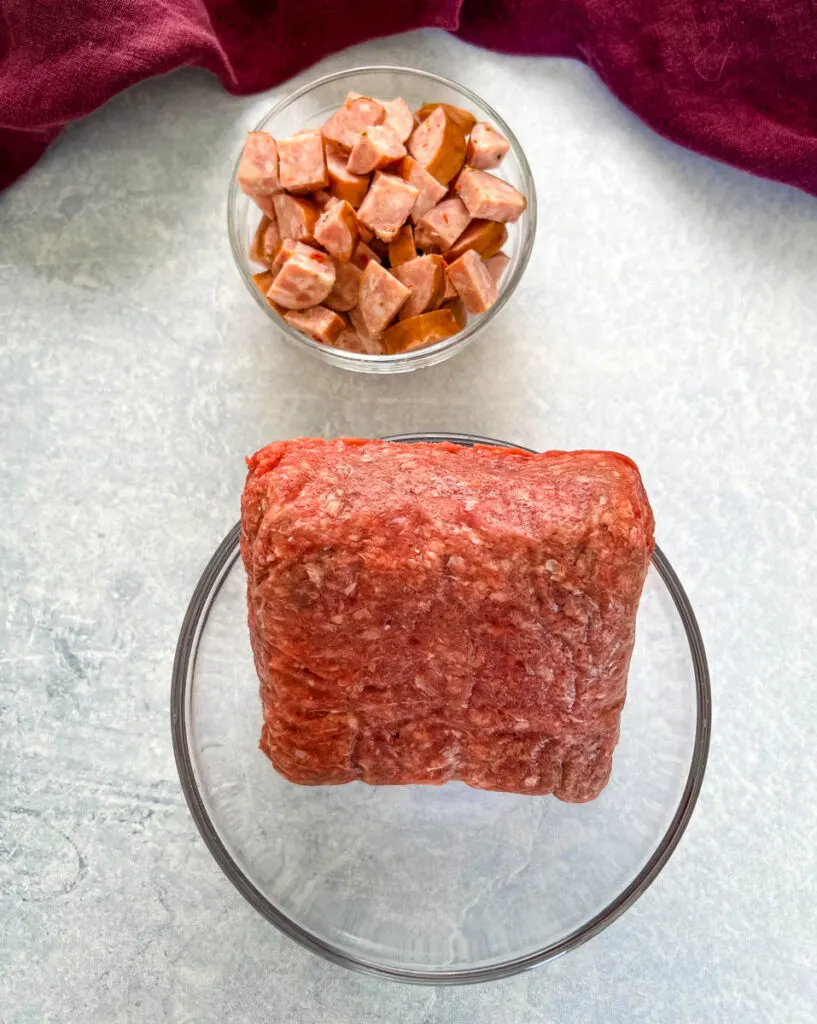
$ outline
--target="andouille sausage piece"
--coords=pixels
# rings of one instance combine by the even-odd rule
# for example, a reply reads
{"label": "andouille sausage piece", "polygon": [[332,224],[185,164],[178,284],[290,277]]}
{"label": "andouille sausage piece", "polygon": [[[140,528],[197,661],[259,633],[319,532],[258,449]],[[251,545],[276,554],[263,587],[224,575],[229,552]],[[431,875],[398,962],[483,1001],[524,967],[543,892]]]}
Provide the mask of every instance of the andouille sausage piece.
{"label": "andouille sausage piece", "polygon": [[366,326],[359,305],[348,311],[348,317],[353,327],[357,333],[367,353],[372,354],[382,354],[383,350],[381,340],[371,335]]}
{"label": "andouille sausage piece", "polygon": [[274,197],[273,201],[276,218],[281,238],[304,242],[311,242],[314,238],[314,230],[318,216],[318,210],[315,204],[304,198],[292,196],[284,193],[280,193]]}
{"label": "andouille sausage piece", "polygon": [[286,309],[304,309],[322,304],[329,295],[335,283],[336,273],[334,261],[325,253],[302,243],[297,243],[294,249],[285,261],[276,275],[267,296]]}
{"label": "andouille sausage piece", "polygon": [[499,166],[510,147],[508,140],[491,126],[483,121],[475,125],[471,131],[467,146],[466,163],[472,167],[484,170],[491,170]]}
{"label": "andouille sausage piece", "polygon": [[352,257],[351,262],[362,271],[365,270],[366,266],[371,262],[382,263],[381,259],[367,243],[361,240],[358,244]]}
{"label": "andouille sausage piece", "polygon": [[359,220],[368,227],[383,241],[388,242],[395,237],[408,217],[418,195],[417,189],[395,175],[378,172],[358,212]]}
{"label": "andouille sausage piece", "polygon": [[313,192],[310,198],[312,202],[322,210],[331,202],[335,199],[332,194],[324,189]]}
{"label": "andouille sausage piece", "polygon": [[445,283],[445,289],[443,297],[443,302],[447,302],[449,300],[458,299],[458,293],[451,282],[447,272],[447,268],[446,266]]}
{"label": "andouille sausage piece", "polygon": [[255,286],[267,304],[276,310],[280,314],[284,313],[282,309],[268,297],[268,292],[273,280],[273,274],[268,270],[252,275],[252,279]]}
{"label": "andouille sausage piece", "polygon": [[495,302],[498,296],[497,286],[482,259],[474,250],[469,249],[456,261],[448,265],[447,273],[469,313],[478,314],[486,312]]}
{"label": "andouille sausage piece", "polygon": [[414,239],[413,229],[410,224],[405,224],[396,236],[388,244],[388,257],[390,268],[394,269],[416,258],[417,254]]}
{"label": "andouille sausage piece", "polygon": [[346,327],[344,320],[334,312],[324,306],[321,305],[301,310],[291,310],[284,313],[284,320],[297,330],[319,343],[334,345],[341,333]]}
{"label": "andouille sausage piece", "polygon": [[347,262],[352,258],[359,239],[359,229],[355,211],[347,201],[334,201],[326,206],[315,224],[314,235],[316,242],[323,246],[334,258],[343,263]]}
{"label": "andouille sausage piece", "polygon": [[431,209],[444,199],[446,195],[446,188],[412,157],[407,156],[402,161],[400,167],[400,176],[418,190],[418,195],[411,212],[411,219],[415,224]]}
{"label": "andouille sausage piece", "polygon": [[397,161],[406,155],[406,149],[394,130],[387,122],[383,124],[371,126],[360,133],[349,155],[347,169],[355,174],[367,174]]}
{"label": "andouille sausage piece", "polygon": [[487,270],[492,279],[498,287],[510,262],[510,258],[505,252],[499,252],[488,258],[484,258],[484,262]]}
{"label": "andouille sausage piece", "polygon": [[415,126],[415,117],[404,98],[398,97],[393,100],[387,101],[380,101],[386,112],[385,123],[391,127],[401,142],[405,143],[409,137]]}
{"label": "andouille sausage piece", "polygon": [[237,178],[240,188],[250,196],[263,195],[273,195],[282,190],[279,178],[279,165],[277,145],[273,137],[265,132],[249,132],[247,138],[239,165]]}
{"label": "andouille sausage piece", "polygon": [[526,198],[513,186],[492,174],[481,170],[466,167],[459,176],[455,188],[472,217],[504,222],[516,222],[527,207]]}
{"label": "andouille sausage piece", "polygon": [[360,294],[358,306],[365,326],[369,334],[378,338],[389,325],[410,295],[410,290],[379,264],[373,261],[366,266],[360,284]]}
{"label": "andouille sausage piece", "polygon": [[248,196],[256,205],[260,209],[264,215],[271,219],[275,219],[275,215],[274,200],[275,196],[270,194],[253,193]]}
{"label": "andouille sausage piece", "polygon": [[476,118],[468,111],[462,108],[449,104],[445,104],[425,103],[417,111],[417,118],[422,122],[426,120],[437,108],[441,107],[447,115],[460,129],[464,135],[468,135],[476,123]]}
{"label": "andouille sausage piece", "polygon": [[467,148],[465,136],[462,130],[446,113],[442,106],[438,106],[413,132],[408,143],[409,152],[432,176],[446,186],[463,167]]}
{"label": "andouille sausage piece", "polygon": [[344,105],[329,118],[321,130],[324,139],[337,144],[351,151],[360,132],[368,126],[382,123],[387,115],[384,107],[376,100],[354,94],[348,97]]}
{"label": "andouille sausage piece", "polygon": [[412,350],[442,340],[459,332],[460,327],[450,309],[438,309],[405,320],[401,320],[385,331],[382,341],[384,351],[389,355]]}
{"label": "andouille sausage piece", "polygon": [[280,182],[283,188],[291,192],[302,194],[325,188],[329,183],[324,153],[323,141],[319,128],[301,132],[278,141],[279,172]]}
{"label": "andouille sausage piece", "polygon": [[280,247],[281,243],[280,233],[277,225],[277,221],[266,216],[262,216],[252,241],[249,254],[252,261],[269,267]]}
{"label": "andouille sausage piece", "polygon": [[369,188],[370,182],[369,177],[355,174],[347,169],[348,153],[335,143],[327,142],[325,146],[325,153],[329,183],[329,190],[334,197],[348,202],[356,209],[360,206]]}
{"label": "andouille sausage piece", "polygon": [[461,200],[457,197],[444,200],[425,214],[417,224],[415,238],[418,248],[425,251],[436,248],[444,252],[460,237],[470,221],[470,214]]}
{"label": "andouille sausage piece", "polygon": [[280,270],[285,262],[292,254],[296,249],[299,243],[291,238],[283,240],[273,260],[270,265],[270,270],[274,277]]}
{"label": "andouille sausage piece", "polygon": [[335,267],[336,277],[332,290],[324,301],[325,306],[339,312],[347,312],[358,304],[359,297],[360,283],[362,272],[353,262],[338,262]]}
{"label": "andouille sausage piece", "polygon": [[363,354],[369,354],[369,348],[361,335],[353,328],[347,327],[341,333],[337,339],[333,342],[333,347],[345,351]]}
{"label": "andouille sausage piece", "polygon": [[463,232],[445,253],[446,262],[452,262],[457,259],[468,249],[472,249],[486,259],[491,257],[501,249],[508,237],[508,232],[504,223],[482,219],[471,221]]}
{"label": "andouille sausage piece", "polygon": [[420,256],[391,270],[394,277],[411,290],[411,294],[399,311],[399,320],[407,319],[437,308],[443,300],[446,278],[445,263],[441,256],[435,255]]}

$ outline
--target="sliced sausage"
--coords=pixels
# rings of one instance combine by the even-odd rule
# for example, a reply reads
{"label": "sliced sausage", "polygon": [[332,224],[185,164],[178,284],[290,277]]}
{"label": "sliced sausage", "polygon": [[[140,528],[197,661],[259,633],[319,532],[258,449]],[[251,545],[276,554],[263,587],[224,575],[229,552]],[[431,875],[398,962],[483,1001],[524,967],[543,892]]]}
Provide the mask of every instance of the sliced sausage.
{"label": "sliced sausage", "polygon": [[266,216],[271,219],[275,219],[274,196],[269,194],[253,193],[249,197],[262,212]]}
{"label": "sliced sausage", "polygon": [[267,296],[286,309],[304,309],[321,304],[331,292],[335,282],[336,274],[334,261],[325,253],[302,243],[297,243],[294,249],[285,261],[276,275]]}
{"label": "sliced sausage", "polygon": [[323,141],[319,128],[300,132],[278,141],[279,172],[280,182],[284,189],[294,193],[304,194],[325,188],[329,183],[324,153]]}
{"label": "sliced sausage", "polygon": [[284,263],[292,254],[296,249],[299,243],[290,238],[283,240],[278,252],[270,265],[270,270],[273,276],[277,275]]}
{"label": "sliced sausage", "polygon": [[461,331],[467,324],[467,311],[464,304],[460,298],[454,297],[442,303],[439,309],[446,309],[450,311],[454,317]]}
{"label": "sliced sausage", "polygon": [[348,312],[348,317],[366,350],[370,354],[382,354],[383,350],[381,340],[372,336],[366,327],[360,307],[356,306]]}
{"label": "sliced sausage", "polygon": [[333,311],[323,306],[319,305],[314,307],[301,310],[291,310],[284,313],[283,319],[297,330],[319,343],[334,345],[340,335],[346,328],[346,322]]}
{"label": "sliced sausage", "polygon": [[415,117],[404,98],[398,97],[393,100],[387,101],[380,101],[386,112],[384,123],[391,127],[401,142],[405,143],[409,137],[415,126]]}
{"label": "sliced sausage", "polygon": [[322,210],[335,198],[332,194],[324,189],[313,192],[311,197],[311,201]]}
{"label": "sliced sausage", "polygon": [[354,209],[347,201],[336,201],[326,206],[315,224],[314,233],[315,240],[321,245],[336,259],[341,262],[347,262],[352,258],[359,239],[358,221]]}
{"label": "sliced sausage", "polygon": [[507,268],[511,261],[509,256],[503,252],[499,252],[484,260],[486,267],[492,279],[498,287]]}
{"label": "sliced sausage", "polygon": [[411,212],[411,219],[415,224],[432,208],[446,197],[446,188],[412,157],[407,156],[402,161],[400,167],[400,176],[418,190],[418,195]]}
{"label": "sliced sausage", "polygon": [[267,216],[263,215],[259,223],[250,246],[249,255],[250,260],[263,265],[268,266],[270,261],[266,258],[264,251],[264,237],[267,227],[274,222]]}
{"label": "sliced sausage", "polygon": [[387,122],[364,129],[357,138],[348,158],[347,169],[355,174],[367,174],[395,162],[406,155],[405,147],[393,129]]}
{"label": "sliced sausage", "polygon": [[415,239],[419,249],[426,251],[437,248],[444,253],[463,233],[470,221],[470,216],[463,202],[457,198],[444,200],[425,214],[416,225]]}
{"label": "sliced sausage", "polygon": [[342,146],[347,150],[351,150],[360,132],[368,126],[382,123],[387,115],[384,108],[377,100],[351,93],[344,105],[329,118],[321,130],[324,139]]}
{"label": "sliced sausage", "polygon": [[442,107],[448,116],[460,129],[464,135],[468,135],[476,123],[476,119],[469,111],[450,104],[445,104],[425,103],[417,110],[417,117],[422,122],[426,120],[438,107]]}
{"label": "sliced sausage", "polygon": [[465,136],[462,130],[446,113],[442,106],[438,106],[413,132],[408,143],[409,152],[432,176],[445,185],[458,174],[464,163],[467,148]]}
{"label": "sliced sausage", "polygon": [[411,294],[399,311],[399,320],[407,319],[437,308],[443,300],[446,280],[445,263],[441,256],[435,255],[420,256],[391,270],[393,275],[410,290]]}
{"label": "sliced sausage", "polygon": [[334,197],[349,202],[356,210],[363,201],[369,188],[370,181],[369,177],[355,174],[347,169],[348,154],[340,147],[331,143],[326,143],[325,153],[329,178],[329,190]]}
{"label": "sliced sausage", "polygon": [[485,259],[490,258],[501,249],[508,237],[507,229],[504,223],[480,219],[471,221],[463,232],[445,253],[446,262],[452,262],[457,259],[468,249],[472,249]]}
{"label": "sliced sausage", "polygon": [[446,269],[445,282],[445,291],[443,297],[443,303],[453,299],[458,299],[458,293],[451,282]]}
{"label": "sliced sausage", "polygon": [[354,352],[362,354],[370,354],[370,348],[362,336],[353,328],[345,328],[333,344],[335,348],[343,351]]}
{"label": "sliced sausage", "polygon": [[303,242],[311,242],[314,238],[314,230],[318,216],[318,211],[316,206],[308,200],[281,193],[274,197],[273,204],[280,234],[283,239],[287,238]]}
{"label": "sliced sausage", "polygon": [[265,132],[249,132],[244,147],[239,165],[237,177],[240,188],[250,196],[263,195],[272,195],[282,190],[279,178],[279,166],[277,145],[273,137]]}
{"label": "sliced sausage", "polygon": [[409,298],[410,290],[379,264],[373,261],[367,265],[363,273],[360,286],[360,294],[358,306],[366,329],[371,336],[379,337],[397,314],[401,307]]}
{"label": "sliced sausage", "polygon": [[254,284],[268,305],[272,306],[276,311],[280,311],[280,307],[269,299],[267,294],[272,284],[273,278],[273,274],[268,270],[252,275],[252,279]]}
{"label": "sliced sausage", "polygon": [[388,258],[391,269],[396,268],[416,258],[417,254],[412,226],[406,223],[388,245]]}
{"label": "sliced sausage", "polygon": [[382,341],[384,351],[388,354],[395,354],[408,351],[442,340],[459,332],[460,327],[450,309],[440,309],[400,321],[385,331]]}
{"label": "sliced sausage", "polygon": [[484,313],[491,307],[498,297],[497,286],[489,273],[483,260],[477,253],[469,249],[456,261],[450,264],[447,269],[448,275],[469,313],[476,314]]}
{"label": "sliced sausage", "polygon": [[364,270],[370,261],[381,263],[380,257],[372,250],[368,244],[361,240],[358,244],[353,255],[351,262],[361,270]]}
{"label": "sliced sausage", "polygon": [[336,277],[334,285],[328,297],[324,300],[324,304],[331,309],[341,312],[346,312],[358,304],[360,283],[362,272],[354,263],[347,262],[345,263],[336,263]]}
{"label": "sliced sausage", "polygon": [[388,242],[394,238],[408,217],[418,195],[417,189],[395,175],[378,172],[358,212],[359,220],[369,228],[383,241]]}
{"label": "sliced sausage", "polygon": [[496,176],[481,170],[466,167],[460,175],[455,186],[456,190],[472,217],[505,222],[515,222],[527,207],[527,200],[516,188]]}
{"label": "sliced sausage", "polygon": [[491,126],[483,121],[475,125],[471,131],[466,154],[466,163],[472,167],[484,170],[491,170],[499,166],[510,147],[508,140]]}

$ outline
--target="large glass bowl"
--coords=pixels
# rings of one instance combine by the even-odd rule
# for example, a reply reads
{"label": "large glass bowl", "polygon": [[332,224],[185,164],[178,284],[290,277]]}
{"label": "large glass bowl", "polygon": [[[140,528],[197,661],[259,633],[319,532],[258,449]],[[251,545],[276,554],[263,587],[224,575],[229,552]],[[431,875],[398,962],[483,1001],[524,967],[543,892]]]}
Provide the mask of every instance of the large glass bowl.
{"label": "large glass bowl", "polygon": [[[454,782],[441,786],[370,787],[359,782],[333,787],[300,787],[281,778],[258,748],[262,717],[247,627],[246,580],[239,556],[237,525],[215,552],[191,600],[178,643],[172,687],[172,731],[178,769],[188,804],[205,842],[230,880],[254,907],[292,938],[336,963],[397,980],[426,983],[454,983],[495,979],[535,966],[571,950],[610,924],[645,891],[666,863],[690,819],[703,778],[710,734],[710,691],[704,648],[691,606],[666,557],[656,548],[638,614],[636,643],[611,780],[599,798],[585,805],[564,804],[554,798],[484,792]],[[393,440],[472,443],[483,439],[453,435],[411,435]]]}
{"label": "large glass bowl", "polygon": [[502,280],[498,301],[483,315],[470,317],[465,329],[450,338],[408,353],[392,355],[371,355],[342,351],[313,341],[292,328],[265,302],[252,281],[252,275],[262,269],[249,261],[249,246],[261,215],[258,207],[239,189],[237,179],[238,159],[231,179],[228,201],[228,227],[232,250],[242,278],[253,299],[288,340],[331,364],[360,372],[381,373],[403,372],[439,363],[460,351],[488,326],[509,300],[521,279],[531,254],[536,226],[536,194],[530,167],[516,136],[501,116],[470,90],[435,74],[401,67],[373,66],[356,68],[326,76],[303,87],[276,105],[253,130],[266,131],[277,137],[286,136],[302,128],[318,127],[342,104],[350,91],[387,99],[402,95],[413,109],[426,102],[446,102],[468,109],[480,120],[488,121],[498,128],[510,142],[511,148],[495,173],[509,181],[526,196],[529,205],[517,222],[508,226],[509,237],[504,249],[511,261]]}

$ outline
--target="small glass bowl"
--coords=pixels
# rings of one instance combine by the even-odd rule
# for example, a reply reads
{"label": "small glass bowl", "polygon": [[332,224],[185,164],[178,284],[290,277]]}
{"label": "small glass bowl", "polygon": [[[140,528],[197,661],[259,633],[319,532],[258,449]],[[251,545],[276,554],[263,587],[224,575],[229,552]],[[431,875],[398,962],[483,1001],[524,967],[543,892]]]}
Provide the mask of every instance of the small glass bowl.
{"label": "small glass bowl", "polygon": [[381,373],[405,372],[438,363],[460,351],[482,332],[503,308],[521,280],[531,254],[536,228],[536,194],[530,166],[516,137],[501,116],[470,90],[432,73],[394,66],[371,66],[356,68],[326,76],[303,87],[276,105],[253,130],[266,131],[277,137],[289,135],[300,129],[320,126],[345,100],[350,91],[383,98],[402,96],[414,110],[423,103],[438,101],[460,106],[497,127],[509,141],[511,148],[496,172],[525,195],[529,205],[518,221],[508,225],[509,238],[504,248],[511,260],[502,281],[498,300],[486,314],[470,317],[465,329],[453,336],[418,350],[396,355],[370,355],[343,351],[313,341],[291,327],[266,303],[253,283],[252,276],[262,269],[249,261],[249,246],[261,215],[259,209],[237,185],[238,159],[233,172],[228,196],[228,230],[235,260],[245,284],[256,302],[288,340],[328,363],[358,372]]}
{"label": "small glass bowl", "polygon": [[[710,684],[703,642],[688,598],[664,554],[656,546],[639,607],[635,645],[611,779],[599,798],[587,804],[565,804],[554,798],[480,791],[455,781],[442,786],[297,786],[280,777],[257,745],[263,719],[247,623],[246,576],[240,561],[238,524],[215,552],[192,597],[180,634],[173,671],[171,716],[174,750],[183,791],[202,837],[225,874],[252,906],[292,939],[333,962],[387,979],[425,984],[453,984],[494,980],[537,966],[573,950],[611,924],[651,885],[675,849],[692,815],[704,775],[711,727]],[[506,444],[472,436],[437,434],[394,437],[392,441]]]}

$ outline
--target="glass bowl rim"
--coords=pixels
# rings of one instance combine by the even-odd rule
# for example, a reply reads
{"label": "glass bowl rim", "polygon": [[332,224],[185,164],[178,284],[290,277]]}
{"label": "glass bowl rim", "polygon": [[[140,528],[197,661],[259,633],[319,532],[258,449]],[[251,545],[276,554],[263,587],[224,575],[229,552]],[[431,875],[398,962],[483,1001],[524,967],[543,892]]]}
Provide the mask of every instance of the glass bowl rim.
{"label": "glass bowl rim", "polygon": [[[235,525],[220,543],[196,585],[184,617],[174,659],[171,693],[171,728],[175,760],[186,803],[205,844],[226,876],[251,906],[295,942],[330,961],[350,969],[396,981],[420,984],[461,984],[496,980],[529,970],[574,950],[609,926],[643,894],[660,874],[679,842],[691,818],[703,783],[711,735],[711,692],[709,670],[702,637],[692,606],[676,573],[657,544],[651,562],[668,591],[682,623],[689,646],[695,679],[697,715],[695,737],[689,771],[679,804],[664,835],[649,860],[624,890],[596,915],[562,939],[529,953],[487,966],[441,971],[393,967],[357,956],[319,937],[286,915],[260,892],[238,865],[219,836],[198,787],[187,737],[187,682],[194,667],[198,644],[212,605],[239,555],[240,522]],[[479,436],[440,432],[391,435],[382,439],[397,442],[449,442],[468,445],[485,444],[534,452],[529,448]]]}
{"label": "glass bowl rim", "polygon": [[369,367],[396,368],[418,368],[437,361],[433,356],[463,347],[491,323],[511,298],[524,274],[531,256],[537,229],[537,198],[533,174],[525,152],[516,135],[494,108],[469,88],[435,73],[398,65],[362,65],[325,75],[307,83],[283,98],[265,113],[251,130],[262,131],[267,123],[295,102],[315,90],[330,83],[370,73],[396,73],[429,80],[450,88],[466,97],[493,119],[508,140],[518,161],[525,188],[527,224],[521,239],[518,259],[496,302],[479,321],[473,321],[455,335],[413,351],[388,355],[348,352],[318,343],[297,331],[271,310],[252,281],[252,276],[245,268],[246,254],[240,245],[236,213],[238,194],[238,171],[242,154],[235,161],[228,191],[227,218],[229,240],[236,267],[246,287],[256,303],[289,341],[303,346],[323,360],[345,368],[366,371]]}

